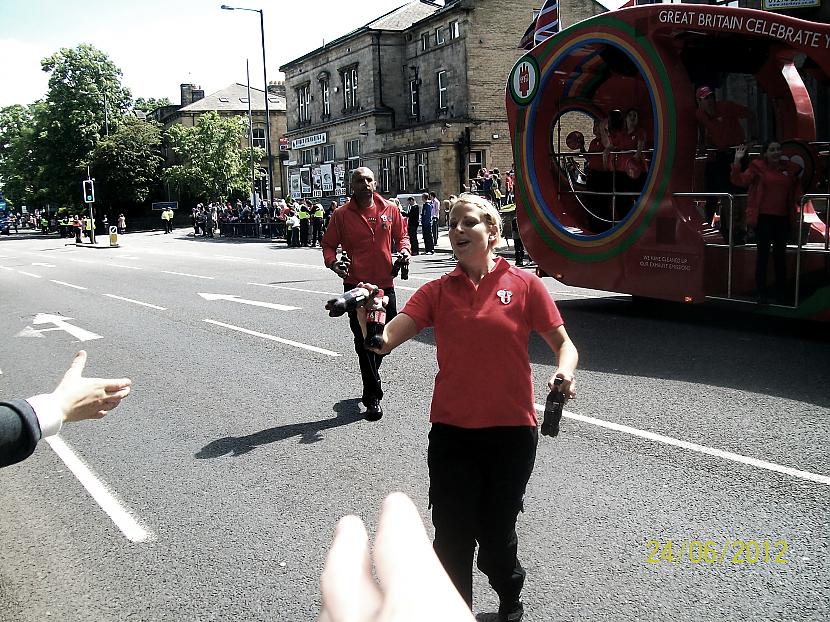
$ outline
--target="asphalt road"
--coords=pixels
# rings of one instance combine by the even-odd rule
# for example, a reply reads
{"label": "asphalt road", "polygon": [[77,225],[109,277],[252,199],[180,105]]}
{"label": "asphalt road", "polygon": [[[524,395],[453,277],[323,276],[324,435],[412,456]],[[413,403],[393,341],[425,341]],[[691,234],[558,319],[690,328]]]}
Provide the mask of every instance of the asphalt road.
{"label": "asphalt road", "polygon": [[[361,416],[359,370],[346,319],[328,317],[323,302],[342,287],[315,249],[285,249],[283,244],[196,239],[181,231],[126,235],[121,249],[78,249],[52,237],[14,236],[0,239],[0,400],[50,391],[80,346],[90,353],[87,375],[132,377],[134,394],[105,420],[65,426],[59,437],[107,487],[136,523],[122,531],[46,441],[27,462],[0,470],[0,621],[85,620],[315,620],[319,608],[319,575],[337,517],[356,512],[374,530],[379,502],[393,489],[412,496],[428,526],[426,450],[428,410],[436,367],[432,334],[427,331],[385,359],[382,369],[386,392],[383,420],[369,424]],[[827,327],[800,327],[719,310],[633,303],[627,298],[571,288],[546,279],[581,355],[577,401],[570,403],[560,438],[542,438],[520,525],[520,556],[529,573],[524,595],[527,620],[826,620],[830,615],[830,384]],[[409,282],[398,282],[399,307],[419,284],[442,275],[454,265],[447,254],[416,257]],[[529,343],[538,402],[554,361],[536,336]],[[494,610],[497,602],[484,577],[476,574],[475,611]],[[470,371],[483,392],[500,378],[482,378]],[[288,311],[250,302],[297,307]],[[213,300],[199,294],[237,296]]]}

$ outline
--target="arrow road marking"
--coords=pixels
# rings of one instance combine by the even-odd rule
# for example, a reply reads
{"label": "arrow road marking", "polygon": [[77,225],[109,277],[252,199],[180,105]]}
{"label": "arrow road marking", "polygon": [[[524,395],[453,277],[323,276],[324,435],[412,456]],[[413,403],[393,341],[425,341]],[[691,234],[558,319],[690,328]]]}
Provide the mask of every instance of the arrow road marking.
{"label": "arrow road marking", "polygon": [[152,304],[143,302],[136,300],[128,298],[110,294],[103,294],[104,296],[120,300],[129,302],[143,306],[153,308],[159,310],[167,310],[166,308]]}
{"label": "arrow road marking", "polygon": [[326,355],[334,357],[342,356],[339,353],[309,345],[250,330],[210,319],[204,319],[205,322],[255,336],[300,348]]}
{"label": "arrow road marking", "polygon": [[[563,411],[563,416],[575,420],[646,439],[735,462],[746,464],[759,468],[830,486],[830,476],[817,474],[738,454],[677,439],[652,432],[639,429],[624,425],[566,411]],[[544,412],[544,405],[534,404],[536,411]]]}
{"label": "arrow road marking", "polygon": [[54,436],[44,439],[72,472],[88,492],[121,531],[130,541],[139,543],[154,540],[153,534],[141,526],[128,510],[124,508],[112,492],[95,475],[59,436]]}
{"label": "arrow road marking", "polygon": [[32,322],[35,326],[45,324],[54,324],[56,328],[36,329],[28,326],[21,331],[17,336],[26,337],[34,337],[36,332],[41,337],[43,332],[49,332],[57,330],[63,330],[82,342],[103,338],[102,336],[73,325],[67,322],[74,318],[48,314],[37,314]]}
{"label": "arrow road marking", "polygon": [[254,306],[269,308],[284,311],[297,310],[301,309],[298,307],[290,306],[273,303],[243,299],[233,295],[202,293],[198,293],[198,295],[209,301],[222,300],[226,300]]}

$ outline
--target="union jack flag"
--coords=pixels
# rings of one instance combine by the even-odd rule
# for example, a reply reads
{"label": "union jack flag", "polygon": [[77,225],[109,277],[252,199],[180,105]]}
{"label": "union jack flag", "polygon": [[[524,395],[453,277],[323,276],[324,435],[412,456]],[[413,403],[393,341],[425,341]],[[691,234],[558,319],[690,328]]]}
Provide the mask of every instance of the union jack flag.
{"label": "union jack flag", "polygon": [[551,36],[559,32],[558,0],[546,0],[538,16],[535,26],[534,41],[536,45],[542,42]]}

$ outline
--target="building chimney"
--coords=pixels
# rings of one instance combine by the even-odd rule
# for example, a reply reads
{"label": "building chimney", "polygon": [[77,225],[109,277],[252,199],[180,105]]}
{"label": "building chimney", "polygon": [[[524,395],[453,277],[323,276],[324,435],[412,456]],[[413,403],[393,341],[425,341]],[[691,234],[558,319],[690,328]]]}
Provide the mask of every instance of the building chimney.
{"label": "building chimney", "polygon": [[270,81],[268,87],[268,93],[274,95],[286,98],[286,87],[284,81]]}
{"label": "building chimney", "polygon": [[181,106],[183,107],[189,105],[192,101],[192,93],[193,85],[188,83],[180,84],[180,92]]}
{"label": "building chimney", "polygon": [[195,102],[199,100],[204,98],[205,94],[203,89],[201,88],[197,88],[192,90],[192,102]]}

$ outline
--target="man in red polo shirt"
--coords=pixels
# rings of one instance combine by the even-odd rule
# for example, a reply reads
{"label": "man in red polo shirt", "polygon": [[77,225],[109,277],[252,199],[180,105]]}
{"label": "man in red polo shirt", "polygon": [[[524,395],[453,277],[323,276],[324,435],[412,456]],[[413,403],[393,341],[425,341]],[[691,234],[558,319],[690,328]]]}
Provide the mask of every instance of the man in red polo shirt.
{"label": "man in red polo shirt", "polygon": [[[321,243],[325,265],[344,280],[344,292],[353,289],[360,282],[372,283],[382,288],[390,300],[385,312],[388,322],[397,314],[392,268],[391,246],[393,239],[398,250],[405,255],[408,263],[411,250],[407,227],[398,207],[375,192],[376,184],[373,172],[368,168],[362,167],[353,171],[350,182],[352,194],[350,201],[334,211]],[[362,400],[367,409],[366,420],[373,421],[380,419],[383,413],[380,403],[383,393],[379,372],[382,356],[365,349],[363,334],[355,312],[350,310],[349,319],[360,366],[363,385]],[[336,253],[338,245],[349,254],[351,262],[347,272],[338,266]]]}
{"label": "man in red polo shirt", "polygon": [[[733,148],[745,142],[745,132],[740,119],[749,119],[749,109],[732,101],[716,101],[713,89],[708,86],[701,86],[696,91],[697,108],[696,117],[699,127],[699,146],[714,150],[714,156],[707,155],[705,174],[705,192],[737,192],[730,180]],[[705,210],[707,223],[711,224],[720,201],[719,197],[707,197]],[[726,232],[728,224],[722,220],[721,230]]]}

